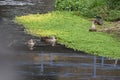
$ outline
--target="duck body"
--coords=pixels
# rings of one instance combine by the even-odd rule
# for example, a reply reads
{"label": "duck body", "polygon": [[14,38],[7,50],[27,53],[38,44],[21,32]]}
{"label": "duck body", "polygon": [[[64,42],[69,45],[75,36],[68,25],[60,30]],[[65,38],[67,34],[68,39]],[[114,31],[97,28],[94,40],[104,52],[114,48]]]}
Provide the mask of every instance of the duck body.
{"label": "duck body", "polygon": [[52,44],[50,45],[55,46],[56,42],[55,36],[50,36],[52,37],[46,37],[42,38],[42,41],[45,41],[47,43]]}
{"label": "duck body", "polygon": [[100,16],[96,16],[96,18],[94,22],[95,23],[99,25],[103,25],[103,21],[101,17]]}
{"label": "duck body", "polygon": [[92,25],[90,29],[88,30],[93,32],[96,31],[97,31],[95,26],[94,21],[92,21]]}
{"label": "duck body", "polygon": [[33,39],[31,39],[27,42],[27,46],[28,46],[30,50],[33,50],[34,45],[35,47],[35,41],[34,43]]}

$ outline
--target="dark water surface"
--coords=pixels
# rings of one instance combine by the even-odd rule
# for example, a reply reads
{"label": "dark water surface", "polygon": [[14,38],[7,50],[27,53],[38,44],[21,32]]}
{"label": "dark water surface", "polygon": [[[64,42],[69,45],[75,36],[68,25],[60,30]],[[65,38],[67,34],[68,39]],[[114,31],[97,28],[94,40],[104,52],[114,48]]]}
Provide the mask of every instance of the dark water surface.
{"label": "dark water surface", "polygon": [[[0,0],[0,80],[120,80],[120,60],[109,59],[107,58],[90,55],[86,54],[82,52],[76,52],[70,49],[68,49],[63,46],[58,44],[54,47],[51,46],[40,41],[40,38],[26,34],[22,25],[17,25],[17,24],[13,22],[13,20],[15,16],[26,15],[32,13],[45,13],[54,10],[54,0]],[[25,42],[32,38],[38,43],[33,51],[30,51],[25,44]]]}

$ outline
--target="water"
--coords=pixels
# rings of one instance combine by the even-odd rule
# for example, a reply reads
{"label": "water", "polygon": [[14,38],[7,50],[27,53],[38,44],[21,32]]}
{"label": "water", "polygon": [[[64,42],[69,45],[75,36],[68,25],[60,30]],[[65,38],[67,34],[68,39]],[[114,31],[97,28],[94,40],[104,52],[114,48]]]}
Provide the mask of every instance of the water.
{"label": "water", "polygon": [[27,2],[23,2],[10,0],[2,0],[4,1],[0,1],[0,5],[12,5],[10,6],[14,5],[12,6],[17,5],[23,6],[26,5],[34,5],[34,4]]}
{"label": "water", "polygon": [[[89,55],[85,55],[78,53],[45,53],[43,52],[39,53],[35,52],[37,53],[29,53],[29,57],[28,54],[23,54],[24,56],[25,57],[21,56],[23,58],[20,62],[20,59],[17,65],[20,66],[23,70],[22,72],[20,68],[20,74],[22,74],[34,78],[31,80],[36,80],[36,78],[43,78],[44,76],[45,80],[46,80],[49,78],[47,77],[54,78],[56,79],[55,80],[83,80],[81,79],[90,80],[115,80],[119,79],[119,71],[120,67],[117,63],[117,65],[114,65],[114,61],[116,60],[113,61],[103,57],[99,57]],[[102,62],[103,58],[104,58],[104,62],[103,64],[103,60]],[[53,78],[49,80],[54,80]],[[107,62],[109,61],[110,63]]]}
{"label": "water", "polygon": [[[26,34],[22,25],[19,25],[13,22],[13,20],[15,16],[26,15],[32,13],[46,13],[50,11],[54,10],[54,5],[53,7],[54,0],[0,0],[0,65],[0,80],[119,80],[120,76],[120,60],[116,60],[97,56],[86,54],[87,53],[73,51],[72,49],[68,49],[63,46],[58,44],[54,47],[44,43],[45,42],[40,42],[40,38]],[[26,45],[25,46],[25,42],[32,38],[38,43],[35,47],[33,51],[30,51]]]}

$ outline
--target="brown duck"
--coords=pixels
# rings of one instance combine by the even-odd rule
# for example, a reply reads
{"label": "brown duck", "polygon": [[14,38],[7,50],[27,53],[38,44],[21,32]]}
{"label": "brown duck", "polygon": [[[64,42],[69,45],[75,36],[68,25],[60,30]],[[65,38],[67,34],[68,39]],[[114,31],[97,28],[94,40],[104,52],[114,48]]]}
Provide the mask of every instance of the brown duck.
{"label": "brown duck", "polygon": [[26,43],[29,49],[32,50],[33,50],[34,45],[35,47],[35,41],[34,43],[33,39],[29,39],[31,40],[27,41],[27,43]]}
{"label": "brown duck", "polygon": [[102,17],[98,16],[96,16],[96,18],[94,22],[95,23],[99,25],[103,25],[103,22]]}
{"label": "brown duck", "polygon": [[43,37],[42,40],[52,45],[53,46],[55,46],[56,42],[56,40],[55,36],[50,36],[52,37]]}
{"label": "brown duck", "polygon": [[93,20],[92,21],[92,25],[90,29],[88,30],[92,32],[93,32],[97,31],[94,23],[96,22]]}

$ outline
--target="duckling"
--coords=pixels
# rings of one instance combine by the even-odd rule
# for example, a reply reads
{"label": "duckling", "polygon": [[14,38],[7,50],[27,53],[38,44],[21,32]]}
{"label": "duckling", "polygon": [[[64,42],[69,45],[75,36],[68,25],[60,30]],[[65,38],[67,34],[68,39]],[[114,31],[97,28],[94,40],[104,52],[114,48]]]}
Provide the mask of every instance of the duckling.
{"label": "duckling", "polygon": [[92,31],[97,31],[94,23],[96,21],[92,20],[92,25],[90,29],[88,30],[90,31],[94,32]]}
{"label": "duckling", "polygon": [[35,47],[35,41],[34,43],[33,39],[29,39],[31,40],[27,41],[27,43],[26,43],[29,49],[32,50],[33,50],[34,45]]}
{"label": "duckling", "polygon": [[56,42],[55,36],[51,36],[51,37],[45,39],[46,42],[52,44],[50,45],[55,46]]}

